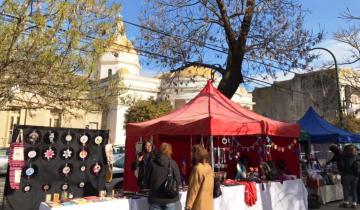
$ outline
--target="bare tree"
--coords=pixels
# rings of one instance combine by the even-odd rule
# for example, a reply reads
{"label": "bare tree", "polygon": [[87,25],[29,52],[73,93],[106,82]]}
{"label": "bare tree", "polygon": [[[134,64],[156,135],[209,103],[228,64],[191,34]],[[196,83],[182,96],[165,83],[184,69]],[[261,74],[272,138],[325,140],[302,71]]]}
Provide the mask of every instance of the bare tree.
{"label": "bare tree", "polygon": [[299,67],[303,69],[305,64],[314,57],[305,52],[322,39],[322,33],[315,34],[303,28],[303,20],[305,12],[299,4],[292,0],[146,0],[141,18],[142,27],[142,38],[140,45],[141,49],[153,52],[152,57],[159,59],[162,66],[174,69],[182,69],[191,65],[211,68],[221,73],[222,77],[218,89],[230,99],[233,95],[245,76],[265,73],[273,77],[278,70],[286,72],[291,69]]}
{"label": "bare tree", "polygon": [[344,43],[350,47],[350,55],[345,61],[343,64],[351,64],[360,63],[360,16],[353,15],[349,8],[340,17],[346,20],[350,23],[353,24],[348,27],[349,28],[339,30],[339,31],[334,34],[335,39],[340,42]]}

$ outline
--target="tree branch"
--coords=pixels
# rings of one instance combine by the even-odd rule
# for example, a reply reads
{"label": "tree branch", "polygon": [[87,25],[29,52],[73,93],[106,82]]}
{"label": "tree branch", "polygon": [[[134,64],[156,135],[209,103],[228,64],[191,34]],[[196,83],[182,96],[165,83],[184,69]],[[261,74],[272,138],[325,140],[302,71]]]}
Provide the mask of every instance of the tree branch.
{"label": "tree branch", "polygon": [[228,15],[227,14],[226,8],[224,4],[223,0],[216,0],[219,10],[220,10],[221,18],[227,39],[229,43],[229,47],[231,51],[231,48],[234,44],[236,41],[234,33],[231,27],[231,26]]}
{"label": "tree branch", "polygon": [[202,62],[187,62],[187,63],[179,68],[178,68],[174,70],[169,71],[172,72],[176,72],[181,71],[189,67],[193,66],[209,68],[214,70],[218,72],[223,75],[225,73],[225,69],[222,68],[220,64],[213,64],[215,65],[200,63]]}

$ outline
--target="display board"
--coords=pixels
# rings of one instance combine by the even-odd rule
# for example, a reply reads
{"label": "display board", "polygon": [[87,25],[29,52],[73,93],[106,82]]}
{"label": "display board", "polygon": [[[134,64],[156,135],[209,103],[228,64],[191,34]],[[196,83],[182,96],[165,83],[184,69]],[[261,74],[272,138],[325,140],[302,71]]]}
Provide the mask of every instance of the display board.
{"label": "display board", "polygon": [[56,193],[63,194],[67,194],[71,193],[74,197],[79,197],[91,195],[98,195],[98,191],[105,189],[105,175],[108,168],[104,148],[108,141],[109,133],[107,130],[78,129],[32,126],[22,126],[14,127],[12,142],[15,142],[17,138],[22,138],[24,143],[24,166],[22,170],[19,189],[15,190],[10,188],[10,181],[8,172],[5,187],[5,209],[20,209],[24,210],[31,209],[38,209],[40,202],[44,201],[47,194],[52,194]]}

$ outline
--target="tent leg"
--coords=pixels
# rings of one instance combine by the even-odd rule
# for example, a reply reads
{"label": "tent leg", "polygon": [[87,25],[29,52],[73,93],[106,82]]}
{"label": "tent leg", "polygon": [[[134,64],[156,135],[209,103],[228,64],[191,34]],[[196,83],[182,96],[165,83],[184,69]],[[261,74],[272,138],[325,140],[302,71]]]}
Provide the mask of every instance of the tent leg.
{"label": "tent leg", "polygon": [[213,140],[213,136],[210,136],[210,144],[211,158],[211,165],[214,171],[214,147]]}

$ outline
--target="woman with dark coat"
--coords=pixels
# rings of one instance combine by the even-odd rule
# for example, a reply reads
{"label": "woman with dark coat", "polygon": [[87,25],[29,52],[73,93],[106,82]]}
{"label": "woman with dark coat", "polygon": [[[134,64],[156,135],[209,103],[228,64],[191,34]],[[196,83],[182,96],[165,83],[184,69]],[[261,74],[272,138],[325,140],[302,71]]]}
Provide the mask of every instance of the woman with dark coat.
{"label": "woman with dark coat", "polygon": [[131,169],[135,171],[135,175],[137,176],[137,183],[139,188],[142,189],[147,189],[149,188],[148,184],[149,176],[149,171],[151,167],[151,162],[154,157],[155,157],[153,149],[153,143],[149,141],[145,141],[143,144],[142,148],[142,152],[138,154],[137,158],[132,164]]}
{"label": "woman with dark coat", "polygon": [[162,143],[160,146],[160,151],[158,155],[154,159],[151,164],[152,166],[149,172],[149,186],[150,190],[148,199],[150,210],[176,210],[176,202],[179,201],[179,194],[172,196],[167,195],[164,190],[164,184],[167,177],[168,171],[170,167],[179,188],[179,185],[181,180],[180,176],[180,172],[177,163],[171,159],[172,151],[172,146],[167,143]]}
{"label": "woman with dark coat", "polygon": [[357,208],[357,191],[358,177],[360,173],[360,164],[359,160],[357,156],[357,148],[353,145],[346,145],[343,150],[343,154],[340,159],[338,166],[341,176],[341,183],[343,187],[344,201],[342,205],[341,203],[341,207],[346,207]]}

